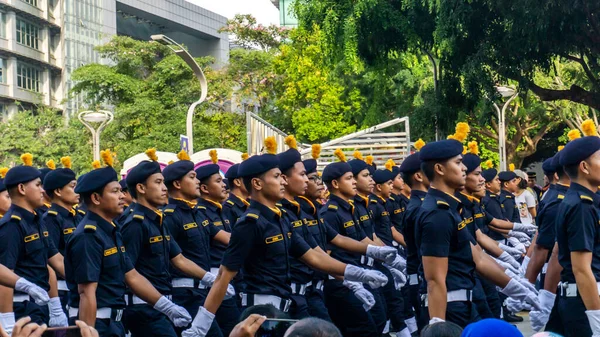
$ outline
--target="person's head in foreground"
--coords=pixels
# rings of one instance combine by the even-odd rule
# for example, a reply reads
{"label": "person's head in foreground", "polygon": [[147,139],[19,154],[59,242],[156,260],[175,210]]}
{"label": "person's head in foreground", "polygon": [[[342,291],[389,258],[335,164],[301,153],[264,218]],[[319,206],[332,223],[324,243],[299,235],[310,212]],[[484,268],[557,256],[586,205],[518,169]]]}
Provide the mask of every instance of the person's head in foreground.
{"label": "person's head in foreground", "polygon": [[342,337],[341,333],[337,327],[330,322],[313,317],[303,319],[298,322],[294,323],[285,333],[284,337]]}
{"label": "person's head in foreground", "polygon": [[514,326],[502,320],[496,319],[485,319],[469,325],[463,330],[461,337],[523,337],[523,334]]}
{"label": "person's head in foreground", "polygon": [[454,323],[445,321],[447,322],[441,322],[430,324],[424,327],[420,335],[422,337],[460,337],[463,330],[461,327]]}

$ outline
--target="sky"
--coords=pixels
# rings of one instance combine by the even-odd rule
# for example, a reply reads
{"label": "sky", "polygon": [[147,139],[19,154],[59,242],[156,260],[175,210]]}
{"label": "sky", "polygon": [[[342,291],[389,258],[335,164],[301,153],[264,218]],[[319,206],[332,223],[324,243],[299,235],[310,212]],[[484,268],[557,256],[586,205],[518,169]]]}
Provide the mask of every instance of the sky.
{"label": "sky", "polygon": [[186,0],[204,8],[228,18],[233,18],[235,14],[251,14],[257,19],[258,23],[262,23],[264,25],[274,24],[279,25],[279,10],[272,4],[270,0]]}

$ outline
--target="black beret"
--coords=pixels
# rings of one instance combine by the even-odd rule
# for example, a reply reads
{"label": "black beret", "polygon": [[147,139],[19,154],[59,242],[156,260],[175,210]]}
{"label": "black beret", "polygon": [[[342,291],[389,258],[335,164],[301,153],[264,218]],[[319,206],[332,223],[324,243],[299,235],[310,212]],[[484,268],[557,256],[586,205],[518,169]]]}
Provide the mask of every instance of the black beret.
{"label": "black beret", "polygon": [[353,172],[353,170],[349,163],[345,162],[336,162],[328,165],[324,168],[322,175],[322,180],[327,183],[329,183],[333,180],[338,179],[348,172]]}
{"label": "black beret", "polygon": [[229,179],[225,178],[223,180],[224,185],[225,183],[226,190],[230,190],[231,189]]}
{"label": "black beret", "polygon": [[414,153],[410,155],[405,159],[404,160],[400,166],[399,171],[403,173],[411,173],[419,171],[420,169],[421,160],[419,158],[419,153]]}
{"label": "black beret", "polygon": [[395,179],[398,174],[399,176],[400,172],[399,166],[394,165],[394,167],[393,165],[391,169],[392,175],[392,179]]}
{"label": "black beret", "polygon": [[44,190],[49,191],[64,187],[72,181],[76,179],[76,175],[71,169],[67,168],[59,168],[54,170],[53,170],[47,174],[43,181],[43,186]]}
{"label": "black beret", "polygon": [[511,171],[503,171],[498,174],[500,181],[509,181],[518,177],[515,172]]}
{"label": "black beret", "polygon": [[528,172],[527,173],[528,177],[531,178],[536,178],[537,176],[536,172],[530,171]]}
{"label": "black beret", "polygon": [[347,162],[347,164],[351,166],[351,171],[355,176],[365,169],[368,169],[371,174],[371,166],[367,164],[364,160],[360,159],[353,159]]}
{"label": "black beret", "polygon": [[4,183],[4,179],[0,178],[0,192],[2,192],[6,190],[7,189],[5,184]]}
{"label": "black beret", "polygon": [[239,168],[240,164],[239,163],[231,166],[226,173],[225,176],[228,180],[232,180],[238,178],[239,178]]}
{"label": "black beret", "polygon": [[367,169],[368,169],[370,174],[373,175],[377,169],[377,166],[375,162],[374,162],[370,165],[367,164]]}
{"label": "black beret", "polygon": [[485,182],[489,182],[493,180],[497,175],[498,173],[496,169],[492,168],[490,169],[484,170],[482,173],[483,178],[484,176]]}
{"label": "black beret", "polygon": [[238,169],[238,175],[241,177],[254,177],[266,172],[274,168],[279,167],[279,161],[276,155],[272,154],[263,154],[261,155],[255,155],[250,157],[246,160],[241,163]]}
{"label": "black beret", "polygon": [[560,156],[560,160],[559,162],[561,166],[565,166],[576,165],[589,157],[597,151],[600,150],[600,137],[594,136],[588,136],[576,139],[567,143],[561,152],[563,152]]}
{"label": "black beret", "polygon": [[187,160],[180,160],[165,167],[163,171],[163,175],[166,183],[172,182],[180,179],[190,172],[194,170],[194,162]]}
{"label": "black beret", "polygon": [[4,184],[8,187],[15,186],[21,183],[25,183],[36,179],[41,177],[41,172],[37,168],[30,166],[23,165],[19,165],[12,168],[8,171],[4,179]]}
{"label": "black beret", "polygon": [[463,156],[463,163],[466,167],[467,168],[466,173],[468,174],[472,172],[478,167],[481,165],[481,160],[479,156],[474,154],[468,153]]}
{"label": "black beret", "polygon": [[127,185],[132,191],[138,183],[143,183],[152,175],[157,173],[161,173],[160,163],[153,161],[146,160],[141,162],[134,166],[127,175],[126,180]]}
{"label": "black beret", "polygon": [[552,159],[551,164],[553,167],[553,171],[551,172],[556,172],[561,168],[560,159],[562,155],[561,152],[563,151],[556,153]]}
{"label": "black beret", "polygon": [[121,179],[119,182],[122,191],[127,191],[128,189],[127,182],[126,184],[126,179]]}
{"label": "black beret", "polygon": [[448,159],[458,155],[462,154],[463,150],[463,145],[459,141],[450,139],[439,141],[427,143],[420,151],[419,154],[419,158],[422,162]]}
{"label": "black beret", "polygon": [[373,174],[373,179],[376,184],[382,184],[393,179],[394,175],[392,171],[385,169],[379,169],[381,170],[376,170]]}
{"label": "black beret", "polygon": [[97,191],[104,187],[108,184],[114,181],[118,181],[117,173],[110,165],[105,167],[93,170],[81,176],[78,181],[75,192],[79,194],[87,194],[92,192]]}
{"label": "black beret", "polygon": [[287,150],[277,155],[277,156],[279,160],[279,167],[282,172],[284,172],[291,168],[297,163],[302,161],[301,155],[297,149],[291,148]]}
{"label": "black beret", "polygon": [[220,171],[220,166],[217,164],[212,163],[207,165],[201,166],[195,169],[197,179],[202,180],[208,178],[214,174],[218,174]]}
{"label": "black beret", "polygon": [[317,172],[317,160],[313,159],[308,159],[303,161],[306,171],[307,174]]}
{"label": "black beret", "polygon": [[47,174],[52,171],[51,169],[47,167],[44,167],[39,169],[40,173],[41,171],[40,178],[42,181],[43,182]]}
{"label": "black beret", "polygon": [[554,160],[553,159],[558,156],[559,156],[560,151],[552,157],[551,157],[543,161],[542,168],[546,176],[547,175],[551,175],[555,173],[556,171],[556,167],[557,166],[553,165]]}

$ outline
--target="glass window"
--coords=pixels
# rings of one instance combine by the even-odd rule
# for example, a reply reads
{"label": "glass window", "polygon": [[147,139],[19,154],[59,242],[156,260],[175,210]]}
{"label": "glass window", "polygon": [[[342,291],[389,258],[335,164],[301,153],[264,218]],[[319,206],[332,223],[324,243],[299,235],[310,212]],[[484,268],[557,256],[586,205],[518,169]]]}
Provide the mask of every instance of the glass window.
{"label": "glass window", "polygon": [[6,83],[5,71],[5,67],[6,63],[5,60],[0,58],[0,83]]}
{"label": "glass window", "polygon": [[16,38],[18,43],[22,44],[35,49],[39,49],[39,27],[33,24],[28,22],[21,19],[17,19],[16,24],[16,30],[17,34]]}
{"label": "glass window", "polygon": [[36,68],[30,65],[24,63],[18,62],[17,69],[17,86],[23,89],[30,90],[38,92],[40,91],[40,79],[41,75],[40,71]]}
{"label": "glass window", "polygon": [[36,7],[38,6],[38,0],[20,0],[22,1]]}

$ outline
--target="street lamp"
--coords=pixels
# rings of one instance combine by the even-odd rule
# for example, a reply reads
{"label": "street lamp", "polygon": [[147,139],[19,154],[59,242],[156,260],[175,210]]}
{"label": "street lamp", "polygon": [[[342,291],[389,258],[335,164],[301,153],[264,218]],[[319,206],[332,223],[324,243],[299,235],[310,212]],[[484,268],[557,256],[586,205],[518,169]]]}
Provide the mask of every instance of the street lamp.
{"label": "street lamp", "polygon": [[84,111],[78,114],[79,119],[90,131],[92,135],[93,149],[93,153],[94,161],[100,160],[100,135],[102,131],[109,123],[113,121],[114,116],[112,112],[105,110],[98,110],[96,111]]}
{"label": "street lamp", "polygon": [[507,108],[512,101],[518,96],[518,92],[514,88],[503,86],[495,86],[497,92],[504,98],[508,98],[501,110],[499,107],[494,101],[493,104],[498,114],[499,126],[498,124],[499,146],[499,150],[500,170],[505,172],[507,167],[506,146],[505,123],[505,113]]}
{"label": "street lamp", "polygon": [[186,121],[186,131],[188,139],[188,150],[190,154],[193,154],[193,129],[192,125],[193,121],[193,114],[196,107],[206,99],[207,93],[207,81],[201,68],[190,54],[180,45],[173,40],[166,36],[161,34],[156,35],[152,35],[151,39],[164,45],[170,48],[175,54],[181,58],[190,66],[199,82],[200,82],[201,91],[201,95],[199,100],[191,104],[188,109]]}

